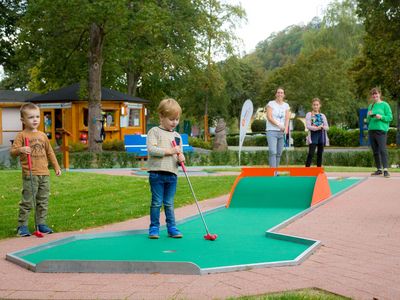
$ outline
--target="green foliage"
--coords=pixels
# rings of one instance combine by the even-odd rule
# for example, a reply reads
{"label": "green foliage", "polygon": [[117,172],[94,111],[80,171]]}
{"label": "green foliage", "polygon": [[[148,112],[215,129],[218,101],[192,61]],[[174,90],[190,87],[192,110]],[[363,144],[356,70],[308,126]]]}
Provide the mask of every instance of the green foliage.
{"label": "green foliage", "polygon": [[300,52],[304,44],[303,35],[307,28],[301,26],[293,25],[288,27],[282,31],[273,34],[265,40],[261,42],[257,45],[255,54],[257,55],[259,59],[262,63],[264,68],[268,70],[272,70],[279,67],[295,62],[296,58]]}
{"label": "green foliage", "polygon": [[114,164],[115,166],[114,158],[115,156],[113,152],[109,152],[105,151],[104,152],[98,153],[96,153],[96,157],[97,165],[98,168],[113,168]]}
{"label": "green foliage", "polygon": [[285,89],[285,93],[292,110],[296,111],[301,108],[309,107],[311,99],[317,96],[323,101],[323,110],[331,124],[340,123],[346,123],[348,119],[355,120],[354,116],[357,112],[357,104],[348,100],[354,98],[350,90],[350,82],[347,76],[347,71],[344,60],[338,57],[334,50],[325,48],[319,48],[316,51],[309,55],[300,54],[295,64],[286,65],[281,68],[275,70],[271,75],[266,83],[263,93],[267,99],[271,99],[275,92],[277,86],[283,86]]}
{"label": "green foliage", "polygon": [[356,62],[354,67],[355,77],[359,92],[366,94],[373,86],[381,86],[387,89],[394,99],[398,99],[400,95],[400,87],[398,83],[399,78],[398,71],[398,67],[396,62],[400,60],[400,38],[398,29],[400,25],[399,5],[397,1],[366,1],[358,0],[357,13],[363,19],[366,33],[364,37],[364,46],[362,49],[362,53]]}
{"label": "green foliage", "polygon": [[72,142],[74,143],[69,143],[69,151],[72,152],[81,152],[87,150],[88,147],[87,144],[84,144],[80,142],[75,142],[77,143]]}
{"label": "green foliage", "polygon": [[331,146],[350,147],[355,147],[359,146],[359,130],[347,130],[335,127],[330,127],[328,134]]}
{"label": "green foliage", "polygon": [[71,168],[80,169],[85,169],[92,168],[93,162],[95,157],[94,153],[86,151],[85,152],[81,152],[71,153],[70,156],[70,160]]}
{"label": "green foliage", "polygon": [[294,147],[302,147],[306,146],[306,142],[307,132],[303,131],[295,131],[291,132],[291,136],[293,140],[293,143]]}
{"label": "green foliage", "polygon": [[110,140],[104,141],[102,145],[102,149],[106,151],[125,151],[124,141],[115,139],[114,140]]}
{"label": "green foliage", "polygon": [[309,30],[304,33],[304,46],[300,51],[305,54],[310,54],[322,47],[325,48],[334,49],[338,57],[339,57],[350,63],[353,58],[359,54],[362,42],[362,38],[364,33],[364,29],[362,24],[356,13],[356,0],[346,0],[342,1],[334,1],[328,5],[328,7],[324,14],[322,21],[315,23]]}
{"label": "green foliage", "polygon": [[266,128],[266,120],[257,119],[252,122],[251,127],[252,132],[265,132]]}
{"label": "green foliage", "polygon": [[203,139],[194,137],[189,137],[189,145],[191,145],[193,147],[205,149],[211,150],[212,148],[212,144],[209,142],[205,142]]}
{"label": "green foliage", "polygon": [[303,131],[305,130],[305,126],[303,122],[300,119],[296,118],[293,121],[293,130],[296,131]]}

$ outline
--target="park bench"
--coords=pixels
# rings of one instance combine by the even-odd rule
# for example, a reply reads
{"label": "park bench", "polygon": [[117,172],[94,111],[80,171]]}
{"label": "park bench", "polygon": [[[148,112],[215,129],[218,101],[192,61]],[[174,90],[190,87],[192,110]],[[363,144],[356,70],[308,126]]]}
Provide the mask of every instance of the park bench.
{"label": "park bench", "polygon": [[[139,158],[146,158],[148,154],[147,151],[147,144],[146,146],[147,135],[143,134],[136,134],[132,135],[125,135],[124,138],[124,142],[125,148],[127,153],[131,153],[135,155]],[[191,152],[193,151],[193,147],[189,145],[188,139],[188,135],[186,134],[181,134],[183,152]]]}

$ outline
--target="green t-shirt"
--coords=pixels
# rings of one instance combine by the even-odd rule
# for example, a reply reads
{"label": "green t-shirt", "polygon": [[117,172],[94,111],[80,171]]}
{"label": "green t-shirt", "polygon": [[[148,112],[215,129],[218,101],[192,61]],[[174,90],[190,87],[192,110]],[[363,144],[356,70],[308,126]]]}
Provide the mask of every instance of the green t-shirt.
{"label": "green t-shirt", "polygon": [[380,102],[376,103],[370,104],[368,108],[368,112],[372,110],[372,114],[376,115],[377,114],[381,115],[382,119],[377,119],[376,117],[372,117],[369,115],[367,115],[367,119],[368,127],[369,130],[381,130],[387,132],[389,129],[389,125],[393,118],[392,112],[390,107],[388,103],[384,101]]}

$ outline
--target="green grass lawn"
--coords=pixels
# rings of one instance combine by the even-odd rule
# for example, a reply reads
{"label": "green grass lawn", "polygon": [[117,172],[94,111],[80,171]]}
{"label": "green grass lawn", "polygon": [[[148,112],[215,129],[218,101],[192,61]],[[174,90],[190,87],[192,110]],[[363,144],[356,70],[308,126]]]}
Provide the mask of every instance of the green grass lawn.
{"label": "green grass lawn", "polygon": [[[49,203],[48,225],[58,232],[76,230],[99,226],[148,215],[150,202],[150,192],[147,178],[124,176],[114,176],[88,173],[64,172],[61,177],[56,177],[52,172],[51,179],[51,192]],[[0,218],[0,239],[16,236],[16,232],[18,213],[18,206],[21,196],[21,188],[22,184],[21,171],[0,171],[0,199],[1,203]],[[213,176],[211,177],[194,177],[190,178],[198,200],[208,199],[229,193],[236,176]],[[194,203],[192,194],[184,177],[179,177],[177,191],[175,199],[175,208]],[[30,228],[33,229],[33,218],[31,213]]]}
{"label": "green grass lawn", "polygon": [[345,297],[338,295],[322,290],[318,289],[311,288],[309,289],[305,289],[301,290],[291,291],[275,293],[261,295],[251,296],[246,296],[235,298],[228,298],[228,300],[347,300],[352,298]]}

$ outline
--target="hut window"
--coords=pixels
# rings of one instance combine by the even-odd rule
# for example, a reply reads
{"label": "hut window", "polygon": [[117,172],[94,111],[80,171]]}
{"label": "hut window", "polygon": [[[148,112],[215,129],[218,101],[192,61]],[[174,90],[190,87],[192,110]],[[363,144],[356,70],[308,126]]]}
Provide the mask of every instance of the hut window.
{"label": "hut window", "polygon": [[140,109],[129,109],[129,122],[128,126],[131,127],[139,127],[141,126],[140,121]]}
{"label": "hut window", "polygon": [[83,108],[83,123],[85,127],[88,127],[88,110],[87,108]]}
{"label": "hut window", "polygon": [[114,110],[103,110],[104,114],[105,121],[106,127],[110,127],[115,126],[115,115],[116,111]]}

